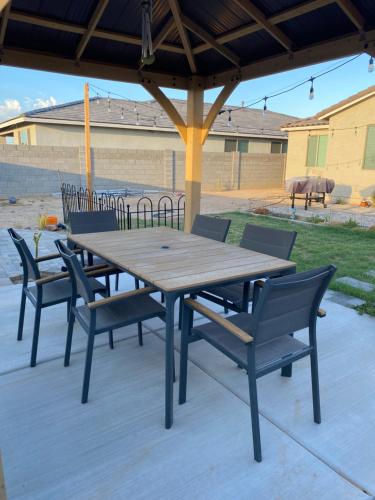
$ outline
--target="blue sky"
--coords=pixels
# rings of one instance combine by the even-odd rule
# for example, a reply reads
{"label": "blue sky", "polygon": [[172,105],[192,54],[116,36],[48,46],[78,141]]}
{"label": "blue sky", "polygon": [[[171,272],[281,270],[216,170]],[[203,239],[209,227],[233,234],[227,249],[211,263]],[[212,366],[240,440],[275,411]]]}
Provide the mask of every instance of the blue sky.
{"label": "blue sky", "polygon": [[[49,105],[82,99],[85,78],[0,66],[0,121],[28,110]],[[311,116],[321,109],[349,96],[375,83],[375,71],[369,74],[368,69],[369,56],[364,54],[356,60],[331,73],[316,80],[314,84],[315,90],[315,97],[312,101],[308,99],[309,89],[309,83],[291,92],[268,101],[268,109],[282,113],[302,117]],[[333,66],[345,59],[307,67],[241,83],[226,104],[240,105],[242,101],[249,103],[262,97],[306,79]],[[149,95],[141,86],[101,80],[89,79],[88,81],[108,91],[118,93],[129,99],[139,100],[150,99]],[[181,91],[165,89],[169,97],[186,98],[186,94]],[[208,103],[213,101],[218,92],[218,90],[206,92],[205,99]],[[256,107],[263,107],[262,103]],[[96,92],[91,92],[94,97]]]}

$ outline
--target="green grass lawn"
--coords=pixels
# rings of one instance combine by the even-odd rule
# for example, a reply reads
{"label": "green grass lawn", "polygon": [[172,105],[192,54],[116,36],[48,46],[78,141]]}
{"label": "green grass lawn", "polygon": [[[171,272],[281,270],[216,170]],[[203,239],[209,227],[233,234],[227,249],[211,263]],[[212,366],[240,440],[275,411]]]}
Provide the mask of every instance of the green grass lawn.
{"label": "green grass lawn", "polygon": [[230,218],[232,222],[227,241],[232,244],[238,244],[241,238],[242,232],[246,223],[250,223],[279,229],[294,230],[298,233],[294,249],[291,258],[297,265],[297,270],[301,271],[327,264],[334,264],[338,269],[330,288],[365,300],[366,304],[358,310],[375,316],[375,292],[368,293],[336,282],[336,277],[349,276],[375,284],[375,279],[366,275],[367,270],[375,270],[375,231],[358,228],[349,228],[338,225],[301,224],[292,221],[264,216],[257,216],[236,212],[230,212],[219,216]]}

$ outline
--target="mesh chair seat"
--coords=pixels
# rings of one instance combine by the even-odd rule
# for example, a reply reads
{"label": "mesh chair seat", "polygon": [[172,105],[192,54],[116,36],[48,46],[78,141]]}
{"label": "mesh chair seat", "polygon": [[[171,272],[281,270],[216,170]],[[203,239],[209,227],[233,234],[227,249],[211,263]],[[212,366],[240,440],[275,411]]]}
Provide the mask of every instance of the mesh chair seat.
{"label": "mesh chair seat", "polygon": [[[237,284],[217,286],[211,287],[205,290],[205,292],[209,293],[218,297],[222,299],[227,300],[235,304],[238,308],[242,308],[242,304],[244,285],[240,283]],[[254,288],[253,283],[250,283],[249,294],[249,300],[251,300],[253,293]]]}
{"label": "mesh chair seat", "polygon": [[[163,306],[148,295],[132,297],[117,301],[101,307],[96,310],[96,325],[95,334],[110,330],[114,330],[123,326],[136,323],[143,321],[156,316],[160,317],[165,315],[165,310]],[[77,318],[83,327],[88,331],[90,323],[90,310],[86,304],[75,308]]]}
{"label": "mesh chair seat", "polygon": [[[70,279],[63,279],[53,282],[47,283],[43,285],[42,304],[43,307],[49,305],[65,302],[71,298],[72,294],[72,285]],[[104,285],[94,278],[89,278],[89,282],[93,293],[106,293],[106,286]],[[37,297],[37,286],[30,286],[27,290],[29,294],[33,297],[36,303]]]}
{"label": "mesh chair seat", "polygon": [[[205,340],[222,352],[230,357],[243,367],[247,369],[247,349],[245,344],[238,338],[229,334],[223,327],[211,322],[196,327],[192,329],[192,334],[197,336]],[[262,371],[266,369],[268,365],[272,364],[290,356],[296,356],[303,353],[306,354],[311,350],[309,346],[289,335],[285,335],[263,343],[256,344],[256,354],[255,358],[256,362],[256,371]],[[240,313],[227,318],[229,321],[237,326],[251,335],[253,319],[252,314]]]}

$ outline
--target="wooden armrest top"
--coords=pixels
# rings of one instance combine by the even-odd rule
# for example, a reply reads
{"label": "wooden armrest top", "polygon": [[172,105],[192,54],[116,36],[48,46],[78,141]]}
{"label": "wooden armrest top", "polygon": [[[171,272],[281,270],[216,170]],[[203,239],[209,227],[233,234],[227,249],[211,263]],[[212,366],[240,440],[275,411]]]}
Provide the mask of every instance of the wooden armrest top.
{"label": "wooden armrest top", "polygon": [[37,286],[41,286],[48,283],[69,277],[69,272],[60,272],[62,273],[57,273],[34,281]]}
{"label": "wooden armrest top", "polygon": [[[50,253],[52,254],[47,254],[36,258],[34,259],[37,263],[49,260],[52,260],[57,258],[61,258],[61,255],[58,253]],[[81,249],[76,249],[71,251],[75,252],[73,253],[79,254],[83,252],[83,250]]]}
{"label": "wooden armrest top", "polygon": [[87,277],[90,277],[103,276],[107,274],[113,273],[117,271],[117,268],[113,266],[106,266],[102,267],[94,266],[90,266],[93,267],[97,267],[97,269],[94,269],[88,272],[88,268],[85,268],[85,273]]}
{"label": "wooden armrest top", "polygon": [[94,302],[87,303],[87,305],[91,311],[99,307],[113,303],[117,301],[133,297],[140,295],[149,294],[158,290],[154,287],[146,287],[126,292],[125,292],[109,297],[98,300]]}
{"label": "wooden armrest top", "polygon": [[206,317],[220,326],[224,328],[230,333],[237,337],[246,344],[253,341],[253,337],[229,321],[205,306],[201,304],[195,300],[188,298],[190,299],[185,299],[184,303],[189,307],[199,313]]}
{"label": "wooden armrest top", "polygon": [[266,282],[262,280],[258,280],[254,282],[254,286],[264,287],[265,283]]}

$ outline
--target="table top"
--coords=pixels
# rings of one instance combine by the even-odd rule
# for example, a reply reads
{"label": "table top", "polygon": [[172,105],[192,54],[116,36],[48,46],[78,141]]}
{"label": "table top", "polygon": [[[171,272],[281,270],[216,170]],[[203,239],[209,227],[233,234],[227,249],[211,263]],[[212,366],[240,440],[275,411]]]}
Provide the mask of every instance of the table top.
{"label": "table top", "polygon": [[150,228],[132,230],[69,235],[69,240],[110,262],[121,269],[134,275],[143,281],[153,285],[162,291],[167,292],[191,290],[229,281],[251,280],[273,272],[291,269],[295,266],[293,262],[276,258],[271,256],[184,232],[166,227]]}

